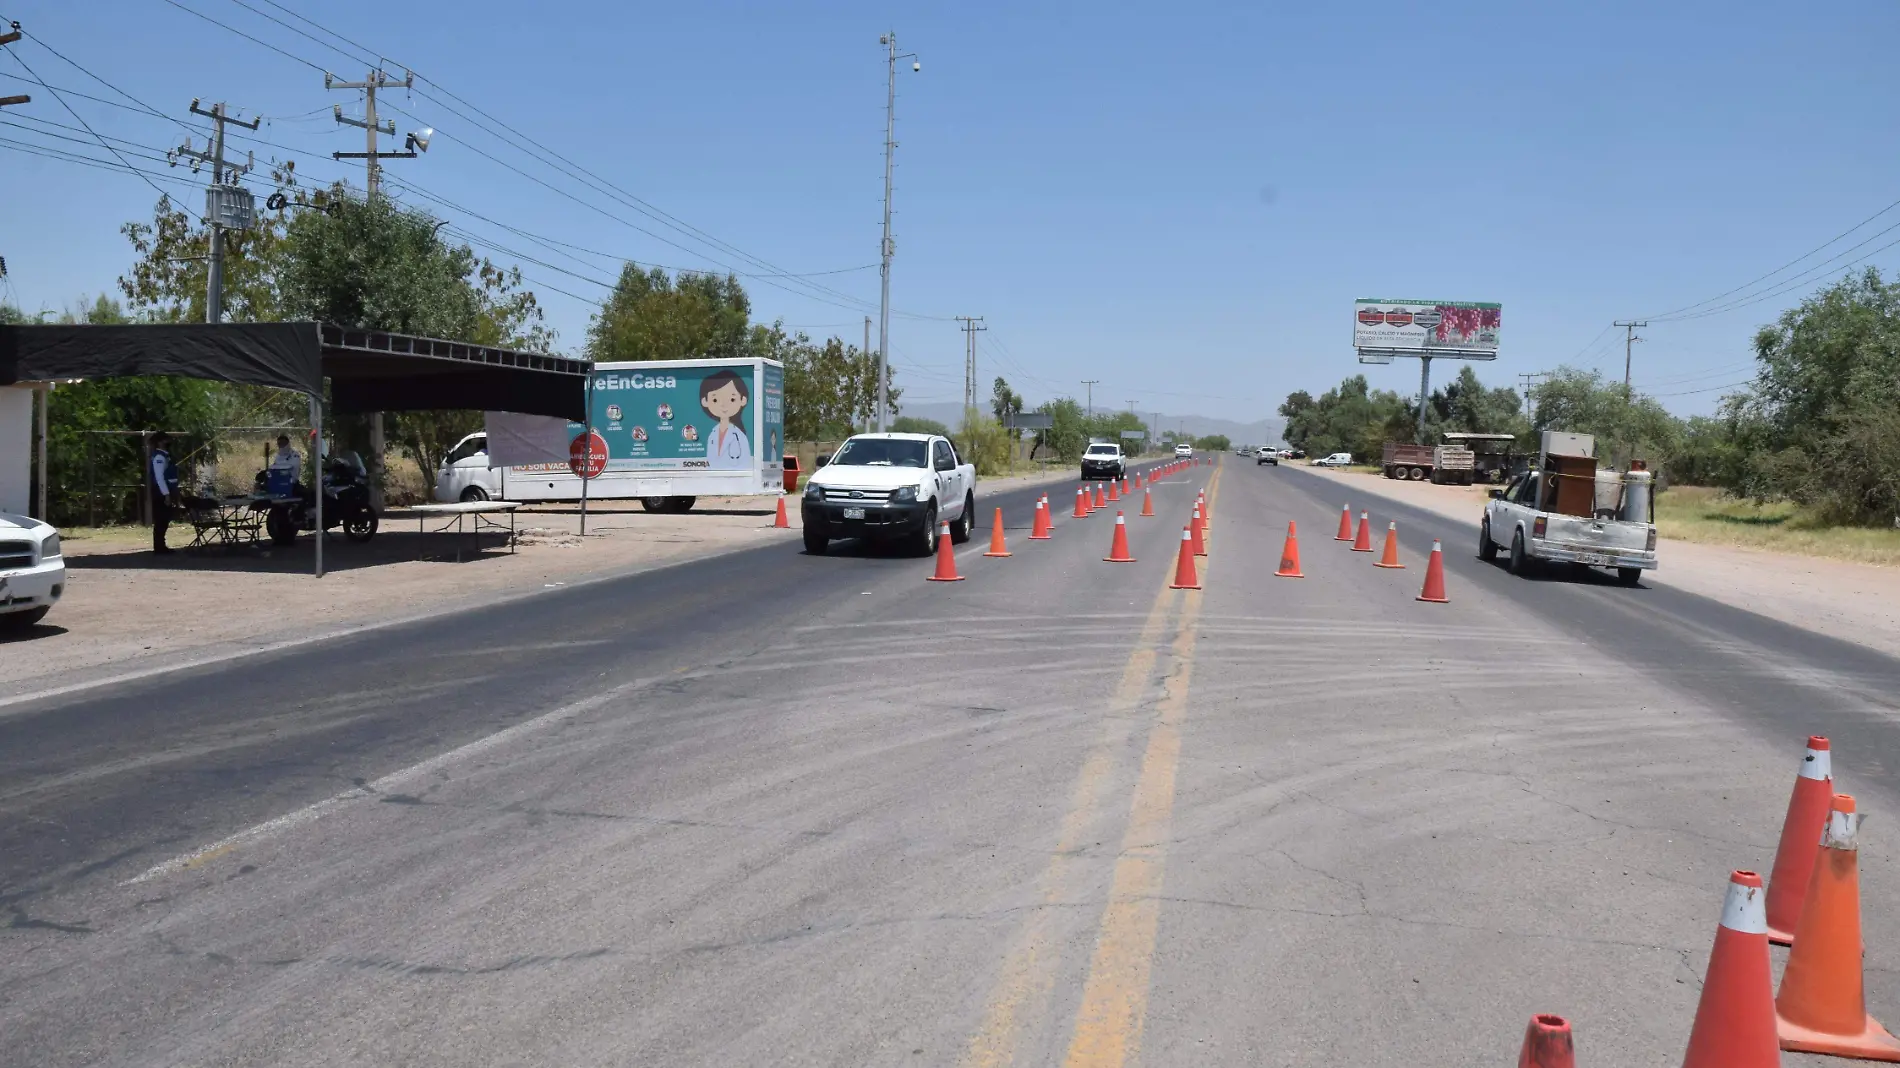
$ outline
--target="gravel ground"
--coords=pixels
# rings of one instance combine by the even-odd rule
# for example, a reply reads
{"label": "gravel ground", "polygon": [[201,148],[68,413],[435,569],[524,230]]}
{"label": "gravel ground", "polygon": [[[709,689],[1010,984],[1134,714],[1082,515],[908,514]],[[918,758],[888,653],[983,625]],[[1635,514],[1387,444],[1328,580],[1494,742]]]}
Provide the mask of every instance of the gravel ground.
{"label": "gravel ground", "polygon": [[[773,528],[770,498],[702,498],[690,514],[647,514],[633,501],[593,502],[585,538],[580,537],[578,508],[565,504],[534,505],[517,512],[517,551],[509,554],[504,533],[484,532],[478,553],[470,553],[471,538],[447,533],[418,534],[415,516],[393,511],[371,543],[356,546],[333,534],[325,546],[326,577],[312,579],[310,537],[287,550],[199,550],[161,559],[150,554],[148,532],[137,527],[67,540],[68,591],[47,621],[5,644],[9,654],[0,655],[0,699],[255,652],[317,637],[339,636],[363,629],[784,540],[796,540],[796,533]],[[979,497],[1031,485],[1067,482],[1075,472],[1060,471],[981,480]],[[191,528],[174,523],[168,540],[177,547],[190,541]],[[787,500],[793,531],[799,527],[797,502]]]}

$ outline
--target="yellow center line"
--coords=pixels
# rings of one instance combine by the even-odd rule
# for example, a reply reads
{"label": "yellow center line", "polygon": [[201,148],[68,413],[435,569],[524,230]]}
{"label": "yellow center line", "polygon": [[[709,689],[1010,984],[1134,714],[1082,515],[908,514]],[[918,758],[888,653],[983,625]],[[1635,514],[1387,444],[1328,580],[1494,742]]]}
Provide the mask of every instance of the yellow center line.
{"label": "yellow center line", "polygon": [[1108,787],[1115,754],[1133,732],[1132,715],[1146,692],[1157,661],[1156,649],[1178,600],[1163,582],[1117,684],[1110,696],[1102,733],[1086,755],[1074,785],[1054,851],[1039,881],[1039,899],[1007,954],[979,1026],[959,1063],[964,1068],[1000,1068],[1013,1062],[1022,1027],[1046,1008],[1059,960],[1056,905],[1073,899],[1082,891],[1082,858],[1077,855],[1100,811]]}
{"label": "yellow center line", "polygon": [[[1099,927],[1096,945],[1064,1068],[1120,1068],[1137,1055],[1145,1019],[1160,913],[1160,903],[1181,742],[1179,730],[1186,715],[1203,594],[1199,591],[1184,592],[1179,625],[1171,650],[1176,669],[1165,681],[1156,721],[1151,729],[1132,800],[1129,820]],[[1210,512],[1216,494],[1221,470],[1218,466],[1206,489]]]}

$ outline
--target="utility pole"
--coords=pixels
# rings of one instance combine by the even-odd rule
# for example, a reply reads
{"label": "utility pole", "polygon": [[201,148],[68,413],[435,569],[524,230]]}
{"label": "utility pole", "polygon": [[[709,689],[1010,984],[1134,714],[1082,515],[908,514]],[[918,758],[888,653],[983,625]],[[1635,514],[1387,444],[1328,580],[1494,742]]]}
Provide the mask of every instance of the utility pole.
{"label": "utility pole", "polygon": [[1626,329],[1626,358],[1625,383],[1626,403],[1633,402],[1633,396],[1631,384],[1631,361],[1633,344],[1644,339],[1634,336],[1634,329],[1641,327],[1647,327],[1647,321],[1617,321],[1612,324]]}
{"label": "utility pole", "polygon": [[888,60],[887,125],[885,147],[884,189],[880,271],[881,283],[879,323],[878,380],[876,426],[879,431],[887,430],[887,399],[889,374],[887,362],[889,309],[890,270],[894,247],[891,234],[893,165],[896,142],[894,135],[894,110],[897,63],[901,58],[913,58],[913,71],[921,70],[914,53],[898,54],[897,34],[893,30],[880,37],[880,44],[886,46]]}
{"label": "utility pole", "polygon": [[965,393],[966,421],[972,415],[977,407],[978,389],[976,375],[976,333],[988,329],[983,324],[983,317],[956,316],[966,335],[966,361],[965,372],[966,386]]}
{"label": "utility pole", "polygon": [[1094,384],[1098,384],[1101,380],[1081,380],[1087,389],[1087,414],[1092,421],[1093,412],[1092,397],[1092,388]]}
{"label": "utility pole", "polygon": [[242,166],[224,160],[226,126],[231,124],[254,132],[261,124],[261,119],[254,119],[248,123],[230,117],[222,101],[205,111],[194,98],[189,109],[192,114],[211,119],[215,125],[211,143],[207,151],[194,150],[190,137],[179,149],[167,154],[173,166],[181,158],[191,160],[194,172],[203,164],[211,164],[213,171],[213,183],[207,190],[206,220],[209,228],[206,323],[221,323],[223,311],[224,230],[229,229],[249,229],[254,205],[251,193],[235,184],[255,163],[250,153]]}
{"label": "utility pole", "polygon": [[[862,351],[864,357],[868,359],[871,353],[870,342],[871,317],[867,315],[864,318],[864,341]],[[863,427],[867,431],[871,430],[875,424],[874,420],[867,420]]]}
{"label": "utility pole", "polygon": [[[379,135],[395,136],[395,122],[379,123],[376,108],[377,89],[394,87],[409,88],[413,86],[413,74],[405,70],[405,78],[397,83],[380,69],[371,69],[362,82],[339,82],[327,70],[324,75],[325,90],[364,90],[365,116],[360,120],[344,116],[340,105],[332,106],[335,123],[364,129],[366,133],[366,152],[333,152],[334,159],[364,159],[366,164],[366,204],[374,199],[379,190],[380,158],[416,158],[420,151],[426,151],[433,130],[428,128],[410,133],[406,139],[403,151],[381,151],[379,145]],[[384,507],[381,476],[386,443],[382,411],[369,416],[369,434],[373,468],[370,489],[372,507],[380,511]]]}
{"label": "utility pole", "polygon": [[1523,380],[1522,392],[1527,400],[1537,380],[1540,380],[1551,376],[1548,372],[1536,372],[1532,373],[1520,373],[1516,376]]}
{"label": "utility pole", "polygon": [[[10,32],[0,35],[0,47],[19,41],[22,37],[20,30],[20,25],[17,21],[10,24]],[[32,98],[28,95],[12,95],[0,97],[0,107],[29,103]]]}

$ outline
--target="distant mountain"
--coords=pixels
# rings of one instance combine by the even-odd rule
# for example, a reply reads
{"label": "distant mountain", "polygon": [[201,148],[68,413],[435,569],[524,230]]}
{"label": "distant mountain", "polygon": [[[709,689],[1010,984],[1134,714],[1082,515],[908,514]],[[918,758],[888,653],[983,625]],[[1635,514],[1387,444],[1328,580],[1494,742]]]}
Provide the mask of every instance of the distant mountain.
{"label": "distant mountain", "polygon": [[[1157,432],[1174,430],[1198,437],[1220,434],[1225,435],[1235,444],[1280,445],[1285,425],[1284,418],[1276,416],[1249,423],[1194,415],[1163,415],[1159,417]],[[901,404],[900,414],[939,421],[954,430],[962,419],[962,404],[955,402]]]}

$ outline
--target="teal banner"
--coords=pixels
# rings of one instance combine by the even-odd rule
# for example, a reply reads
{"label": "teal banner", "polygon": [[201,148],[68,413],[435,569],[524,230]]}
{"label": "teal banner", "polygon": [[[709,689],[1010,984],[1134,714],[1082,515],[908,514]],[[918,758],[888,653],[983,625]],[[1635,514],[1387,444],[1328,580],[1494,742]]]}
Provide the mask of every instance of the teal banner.
{"label": "teal banner", "polygon": [[[752,469],[757,461],[757,444],[753,440],[756,413],[767,413],[757,431],[782,444],[782,381],[761,391],[753,375],[759,365],[744,363],[727,366],[610,370],[595,371],[591,406],[594,428],[608,444],[608,470],[641,470],[684,467],[712,470]],[[581,424],[571,424],[571,433],[579,435]],[[767,367],[768,375],[779,369]]]}

